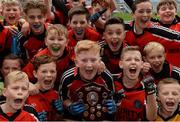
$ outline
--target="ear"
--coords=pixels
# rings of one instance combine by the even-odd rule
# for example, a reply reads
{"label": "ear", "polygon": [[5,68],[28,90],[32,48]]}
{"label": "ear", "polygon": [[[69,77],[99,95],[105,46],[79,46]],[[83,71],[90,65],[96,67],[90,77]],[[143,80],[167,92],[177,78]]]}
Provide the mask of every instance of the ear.
{"label": "ear", "polygon": [[45,44],[47,47],[47,37],[45,37]]}
{"label": "ear", "polygon": [[164,57],[166,60],[166,57],[167,53],[164,53]]}
{"label": "ear", "polygon": [[7,88],[4,88],[2,92],[3,96],[5,96],[6,98],[7,94]]}
{"label": "ear", "polygon": [[120,59],[119,63],[119,67],[122,68],[123,68],[122,61]]}
{"label": "ear", "polygon": [[34,69],[33,71],[33,74],[36,79],[37,77],[37,73]]}
{"label": "ear", "polygon": [[74,60],[76,68],[77,67],[79,67],[79,63],[77,59],[75,58]]}

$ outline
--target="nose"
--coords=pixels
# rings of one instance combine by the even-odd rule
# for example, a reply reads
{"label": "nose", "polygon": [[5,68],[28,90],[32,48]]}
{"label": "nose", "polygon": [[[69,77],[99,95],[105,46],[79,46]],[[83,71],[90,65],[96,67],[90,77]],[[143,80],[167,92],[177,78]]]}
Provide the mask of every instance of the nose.
{"label": "nose", "polygon": [[47,72],[46,76],[49,77],[53,76],[52,75],[52,73],[51,72]]}
{"label": "nose", "polygon": [[92,62],[90,61],[88,61],[86,65],[89,67],[93,66],[92,65]]}
{"label": "nose", "polygon": [[154,60],[157,62],[159,61],[159,58],[157,57],[156,56]]}
{"label": "nose", "polygon": [[113,38],[117,38],[117,34],[114,33],[113,36]]}
{"label": "nose", "polygon": [[36,17],[35,16],[34,22],[39,22],[39,19]]}
{"label": "nose", "polygon": [[77,27],[81,27],[81,24],[79,23],[77,23]]}
{"label": "nose", "polygon": [[18,95],[22,95],[23,93],[21,88],[19,88],[18,93]]}
{"label": "nose", "polygon": [[58,42],[58,39],[55,39],[54,42],[54,44],[58,44],[59,40]]}

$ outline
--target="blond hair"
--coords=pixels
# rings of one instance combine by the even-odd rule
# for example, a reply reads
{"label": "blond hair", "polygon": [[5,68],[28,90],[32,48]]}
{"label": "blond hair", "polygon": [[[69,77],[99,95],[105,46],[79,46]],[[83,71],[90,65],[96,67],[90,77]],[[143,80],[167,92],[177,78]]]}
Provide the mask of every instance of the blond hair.
{"label": "blond hair", "polygon": [[32,1],[28,1],[24,6],[24,13],[27,14],[29,10],[34,9],[39,9],[43,15],[46,15],[48,11],[48,9],[46,5],[38,0],[30,0]]}
{"label": "blond hair", "polygon": [[163,45],[157,42],[148,42],[150,43],[146,44],[143,50],[143,56],[145,56],[153,50],[157,49],[161,49],[163,52],[164,53],[165,53],[165,49]]}
{"label": "blond hair", "polygon": [[160,80],[157,86],[157,87],[159,91],[159,87],[163,85],[166,85],[169,84],[167,85],[171,84],[175,84],[180,85],[179,81],[173,78],[166,78],[161,80]]}
{"label": "blond hair", "polygon": [[75,54],[76,56],[83,51],[92,51],[96,54],[100,54],[100,47],[97,42],[92,41],[88,40],[81,40],[83,41],[78,41],[77,45],[75,47]]}
{"label": "blond hair", "polygon": [[2,7],[7,6],[13,6],[11,5],[15,6],[18,6],[21,12],[22,10],[22,5],[19,0],[2,0],[1,3],[2,3]]}
{"label": "blond hair", "polygon": [[9,73],[5,78],[5,82],[4,86],[5,88],[11,83],[15,83],[20,81],[21,82],[29,82],[29,81],[28,77],[26,73],[21,71],[13,71]]}
{"label": "blond hair", "polygon": [[166,5],[173,5],[177,11],[177,4],[176,0],[160,0],[158,3],[156,10],[157,8],[157,12],[158,12],[161,6]]}
{"label": "blond hair", "polygon": [[[131,51],[136,51],[140,52],[141,51],[140,50],[138,46],[128,46],[124,48],[123,49],[121,55],[120,59],[121,58],[122,60],[126,52]],[[141,54],[142,53],[140,53],[140,54]]]}
{"label": "blond hair", "polygon": [[58,35],[61,36],[65,35],[66,39],[68,36],[68,32],[66,27],[60,24],[52,24],[50,25],[49,25],[46,33],[46,37],[50,32],[51,30],[52,32],[52,30],[57,32]]}

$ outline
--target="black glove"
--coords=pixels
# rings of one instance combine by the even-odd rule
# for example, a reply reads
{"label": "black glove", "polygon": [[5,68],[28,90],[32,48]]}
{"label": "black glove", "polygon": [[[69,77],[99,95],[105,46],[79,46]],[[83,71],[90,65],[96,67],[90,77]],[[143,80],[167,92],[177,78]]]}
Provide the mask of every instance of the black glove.
{"label": "black glove", "polygon": [[148,76],[142,80],[142,82],[144,85],[146,94],[149,95],[150,95],[156,92],[156,86],[154,82],[154,78],[152,76]]}
{"label": "black glove", "polygon": [[58,100],[53,100],[52,103],[53,108],[59,113],[57,114],[61,114],[63,111],[63,106],[62,101]]}
{"label": "black glove", "polygon": [[79,115],[85,111],[85,106],[83,102],[75,102],[71,104],[68,108],[69,112],[73,115]]}
{"label": "black glove", "polygon": [[119,91],[115,93],[113,97],[116,103],[120,103],[118,102],[120,101],[125,97],[124,90],[123,89],[119,90]]}
{"label": "black glove", "polygon": [[90,16],[89,20],[93,23],[95,23],[104,12],[106,12],[107,9],[103,9],[102,11],[97,12],[91,16]]}

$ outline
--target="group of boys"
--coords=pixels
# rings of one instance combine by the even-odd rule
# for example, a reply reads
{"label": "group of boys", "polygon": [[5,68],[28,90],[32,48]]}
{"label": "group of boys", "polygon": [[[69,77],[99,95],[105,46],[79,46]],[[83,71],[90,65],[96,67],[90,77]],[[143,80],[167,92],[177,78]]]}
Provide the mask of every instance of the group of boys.
{"label": "group of boys", "polygon": [[[76,120],[95,121],[93,120],[140,121],[180,121],[179,109],[180,95],[180,65],[178,57],[180,53],[180,24],[178,19],[176,19],[177,9],[177,4],[175,0],[160,0],[157,7],[157,13],[160,18],[157,22],[152,22],[152,3],[148,0],[134,0],[132,6],[132,13],[133,21],[125,25],[123,19],[116,17],[110,17],[111,13],[115,8],[114,0],[92,0],[92,8],[86,8],[83,0],[72,0],[66,5],[58,0],[53,2],[50,0],[28,0],[22,7],[19,0],[2,0],[2,15],[4,19],[0,26],[0,45],[1,43],[0,51],[2,82],[4,82],[4,87],[1,94],[0,115],[0,121],[29,121]],[[65,7],[68,11],[68,23],[65,12],[61,9]],[[51,4],[56,3],[56,5]]]}

